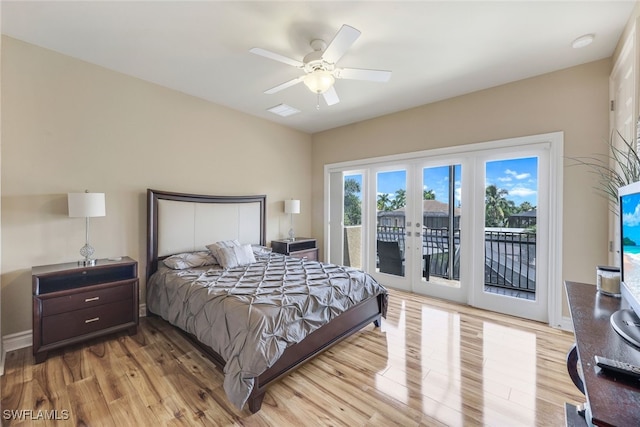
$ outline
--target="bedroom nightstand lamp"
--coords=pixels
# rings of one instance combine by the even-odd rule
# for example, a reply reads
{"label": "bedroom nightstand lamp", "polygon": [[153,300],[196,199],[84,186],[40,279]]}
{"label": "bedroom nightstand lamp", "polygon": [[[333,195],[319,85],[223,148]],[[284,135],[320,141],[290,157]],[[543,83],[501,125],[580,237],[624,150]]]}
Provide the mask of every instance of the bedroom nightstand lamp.
{"label": "bedroom nightstand lamp", "polygon": [[289,240],[294,242],[295,236],[293,226],[293,214],[300,214],[300,200],[295,200],[291,199],[284,201],[284,212],[290,214],[290,221]]}
{"label": "bedroom nightstand lamp", "polygon": [[94,252],[94,248],[89,245],[89,217],[102,217],[106,215],[105,208],[105,193],[89,193],[88,190],[83,193],[68,193],[68,211],[69,217],[84,217],[86,221],[86,234],[85,245],[80,249],[80,253],[85,259],[78,261],[78,265],[91,266],[95,265],[95,259],[90,258]]}

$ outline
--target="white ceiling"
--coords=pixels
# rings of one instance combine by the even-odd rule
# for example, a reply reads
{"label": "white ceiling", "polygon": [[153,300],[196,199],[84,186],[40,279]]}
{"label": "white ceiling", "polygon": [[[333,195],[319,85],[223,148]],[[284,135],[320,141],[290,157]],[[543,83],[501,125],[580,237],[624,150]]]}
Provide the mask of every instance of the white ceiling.
{"label": "white ceiling", "polygon": [[[126,74],[310,133],[317,132],[611,56],[634,6],[634,1],[437,1],[343,1],[339,2],[319,1],[137,1],[3,1],[1,5],[3,34]],[[298,60],[311,51],[309,41],[318,38],[330,41],[343,23],[361,30],[362,34],[337,64],[342,67],[385,69],[394,71],[388,83],[336,80],[335,87],[342,102],[329,107],[320,99],[320,110],[316,109],[317,98],[302,83],[268,96],[263,91],[300,75],[302,71],[288,65],[249,53],[251,47],[261,47]],[[281,118],[265,110],[282,102],[302,110],[298,115]],[[596,35],[594,43],[586,48],[572,50],[571,41],[588,32]]]}

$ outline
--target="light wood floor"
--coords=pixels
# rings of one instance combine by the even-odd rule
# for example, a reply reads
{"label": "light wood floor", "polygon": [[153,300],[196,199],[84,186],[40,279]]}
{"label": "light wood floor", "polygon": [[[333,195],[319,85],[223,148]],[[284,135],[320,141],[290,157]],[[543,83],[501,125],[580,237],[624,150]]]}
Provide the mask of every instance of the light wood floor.
{"label": "light wood floor", "polygon": [[[229,404],[222,388],[223,374],[169,325],[158,318],[142,318],[137,336],[121,334],[52,352],[45,363],[34,365],[30,347],[7,354],[2,387],[2,421],[4,426],[171,426],[175,425],[324,426],[442,426],[564,426],[564,402],[580,403],[584,400],[568,378],[564,360],[573,335],[535,323],[391,290],[388,317],[377,330],[370,326],[334,347],[269,388],[260,412],[239,411]],[[12,410],[23,419],[11,419]],[[48,417],[59,418],[53,421],[38,419]]]}

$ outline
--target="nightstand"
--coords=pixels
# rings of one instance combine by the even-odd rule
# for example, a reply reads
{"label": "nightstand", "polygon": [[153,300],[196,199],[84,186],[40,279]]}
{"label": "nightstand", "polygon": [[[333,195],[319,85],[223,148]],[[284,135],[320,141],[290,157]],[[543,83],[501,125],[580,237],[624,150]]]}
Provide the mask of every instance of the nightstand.
{"label": "nightstand", "polygon": [[318,260],[318,250],[316,244],[316,239],[301,237],[291,241],[287,239],[277,240],[272,240],[271,245],[273,252],[276,252],[294,257],[303,258],[316,261]]}
{"label": "nightstand", "polygon": [[127,329],[130,335],[137,333],[138,317],[138,286],[137,261],[127,257],[123,257],[119,260],[98,259],[95,266],[79,266],[77,262],[32,267],[33,309],[33,353],[36,363],[42,363],[46,358],[49,350]]}

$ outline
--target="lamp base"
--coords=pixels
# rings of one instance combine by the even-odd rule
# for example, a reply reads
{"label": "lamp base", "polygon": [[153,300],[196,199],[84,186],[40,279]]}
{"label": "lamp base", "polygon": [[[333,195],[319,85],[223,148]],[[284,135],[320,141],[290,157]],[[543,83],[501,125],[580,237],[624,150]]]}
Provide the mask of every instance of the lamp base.
{"label": "lamp base", "polygon": [[84,259],[78,261],[78,265],[83,266],[95,266],[96,264],[96,260],[94,259]]}

